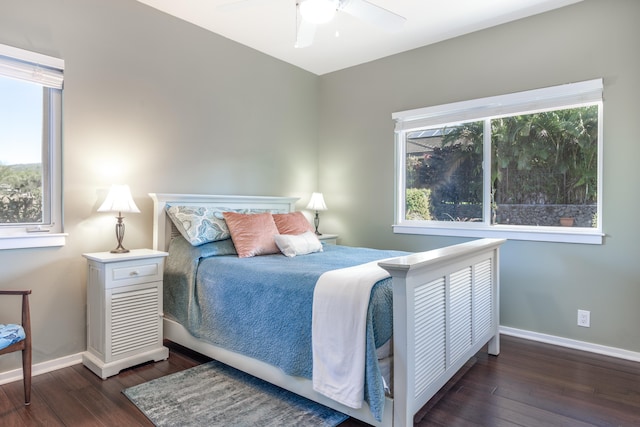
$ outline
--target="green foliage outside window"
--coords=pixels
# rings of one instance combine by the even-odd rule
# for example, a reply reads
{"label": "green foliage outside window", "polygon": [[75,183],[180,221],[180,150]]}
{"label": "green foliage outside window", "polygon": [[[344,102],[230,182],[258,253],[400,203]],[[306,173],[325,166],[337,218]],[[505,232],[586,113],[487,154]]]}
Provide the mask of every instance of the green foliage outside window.
{"label": "green foliage outside window", "polygon": [[[598,106],[589,106],[491,119],[491,207],[508,204],[535,205],[593,205],[597,203],[598,122]],[[483,144],[485,125],[484,121],[477,121],[441,128],[434,136],[412,140],[409,134],[407,142],[413,146],[406,158],[407,214],[408,220],[410,190],[428,189],[430,214],[440,220],[456,217],[472,219],[481,217],[483,198]]]}
{"label": "green foliage outside window", "polygon": [[496,203],[580,204],[596,204],[597,198],[598,106],[591,106],[497,119],[492,121],[493,169]]}
{"label": "green foliage outside window", "polygon": [[413,220],[433,220],[430,211],[430,189],[407,188],[405,197],[406,203],[406,219]]}
{"label": "green foliage outside window", "polygon": [[0,223],[12,224],[21,223],[38,223],[42,221],[42,169],[40,164],[32,164],[30,165],[0,165]]}

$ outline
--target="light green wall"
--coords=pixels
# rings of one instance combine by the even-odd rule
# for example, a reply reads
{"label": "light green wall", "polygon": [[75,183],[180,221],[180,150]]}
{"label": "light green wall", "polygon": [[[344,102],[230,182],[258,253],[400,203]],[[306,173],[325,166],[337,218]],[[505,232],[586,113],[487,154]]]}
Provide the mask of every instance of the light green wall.
{"label": "light green wall", "polygon": [[[640,266],[638,246],[640,231],[636,219],[640,206],[636,188],[640,178],[639,110],[640,84],[639,26],[640,4],[637,0],[586,0],[578,4],[323,76],[320,80],[320,125],[319,142],[320,186],[329,209],[322,217],[322,230],[339,233],[344,244],[416,250],[424,250],[461,241],[455,238],[397,235],[392,234],[394,169],[393,112],[597,78],[604,78],[604,198],[603,221],[607,236],[604,245],[599,246],[511,241],[502,250],[501,325],[640,352]],[[591,327],[587,329],[576,326],[577,309],[591,310]]]}
{"label": "light green wall", "polygon": [[[67,245],[61,248],[0,251],[0,289],[32,287],[32,304],[34,364],[85,351],[85,261],[80,254],[115,248],[114,216],[95,212],[111,183],[128,183],[141,213],[127,215],[126,248],[150,247],[152,243],[152,203],[148,192],[279,195],[302,197],[301,208],[317,185],[317,76],[162,13],[132,0],[0,0],[0,43],[63,58],[66,62],[64,100],[64,167],[65,229],[69,234]],[[0,357],[0,372],[20,367],[18,355]],[[10,311],[17,313],[18,299],[10,303],[0,302],[0,320],[8,320]]]}

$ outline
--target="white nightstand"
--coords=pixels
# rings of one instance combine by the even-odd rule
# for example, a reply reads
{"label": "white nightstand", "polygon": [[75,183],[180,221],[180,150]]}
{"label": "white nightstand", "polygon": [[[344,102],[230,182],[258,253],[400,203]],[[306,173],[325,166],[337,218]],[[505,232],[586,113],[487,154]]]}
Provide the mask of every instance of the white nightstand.
{"label": "white nightstand", "polygon": [[320,241],[326,244],[333,244],[333,245],[337,244],[338,235],[336,234],[323,234],[317,236]]}
{"label": "white nightstand", "polygon": [[103,379],[119,373],[122,369],[152,360],[157,361],[168,359],[168,349],[163,346],[162,317],[163,311],[163,262],[168,253],[146,249],[140,249],[121,254],[106,252],[82,254],[88,261],[87,298],[87,350],[83,356],[83,364]]}

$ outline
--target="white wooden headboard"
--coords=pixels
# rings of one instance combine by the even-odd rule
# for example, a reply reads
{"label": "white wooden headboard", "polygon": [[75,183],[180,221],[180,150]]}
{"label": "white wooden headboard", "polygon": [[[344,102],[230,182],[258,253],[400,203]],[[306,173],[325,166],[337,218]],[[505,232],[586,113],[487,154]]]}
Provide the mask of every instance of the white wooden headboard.
{"label": "white wooden headboard", "polygon": [[295,211],[295,204],[299,198],[290,197],[253,196],[231,195],[174,194],[158,193],[148,193],[154,203],[153,238],[153,248],[156,250],[167,251],[172,235],[172,223],[165,210],[166,205],[200,206],[207,207],[214,207],[234,209],[264,209],[291,212]]}

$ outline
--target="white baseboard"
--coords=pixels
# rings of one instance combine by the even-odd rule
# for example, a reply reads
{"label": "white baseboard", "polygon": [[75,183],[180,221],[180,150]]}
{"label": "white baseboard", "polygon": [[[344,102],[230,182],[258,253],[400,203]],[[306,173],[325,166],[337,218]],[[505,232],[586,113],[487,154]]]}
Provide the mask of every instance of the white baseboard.
{"label": "white baseboard", "polygon": [[507,335],[550,344],[599,354],[618,358],[638,362],[640,362],[640,353],[618,348],[612,347],[586,342],[550,335],[524,330],[504,326],[500,326],[499,330],[501,334]]}
{"label": "white baseboard", "polygon": [[[42,374],[81,363],[83,352],[79,353],[52,360],[32,365],[32,376],[36,376]],[[0,385],[23,379],[22,368],[0,373]]]}

